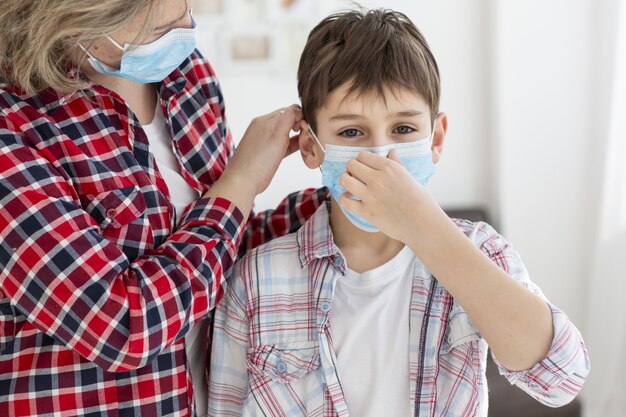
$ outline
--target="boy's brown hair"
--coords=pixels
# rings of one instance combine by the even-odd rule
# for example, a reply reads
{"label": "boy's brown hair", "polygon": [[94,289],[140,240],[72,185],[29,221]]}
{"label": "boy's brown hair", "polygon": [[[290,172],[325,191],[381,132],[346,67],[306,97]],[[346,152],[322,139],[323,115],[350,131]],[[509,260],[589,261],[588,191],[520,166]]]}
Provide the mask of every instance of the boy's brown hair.
{"label": "boy's brown hair", "polygon": [[345,83],[350,83],[349,94],[359,95],[375,92],[383,96],[384,87],[403,88],[422,96],[429,106],[432,123],[438,112],[440,93],[440,80],[438,67],[434,57],[424,37],[410,19],[402,13],[385,9],[365,10],[361,9],[338,13],[327,17],[314,28],[309,36],[301,57],[298,72],[298,90],[301,100],[305,119],[315,128],[316,112],[322,106],[331,92]]}

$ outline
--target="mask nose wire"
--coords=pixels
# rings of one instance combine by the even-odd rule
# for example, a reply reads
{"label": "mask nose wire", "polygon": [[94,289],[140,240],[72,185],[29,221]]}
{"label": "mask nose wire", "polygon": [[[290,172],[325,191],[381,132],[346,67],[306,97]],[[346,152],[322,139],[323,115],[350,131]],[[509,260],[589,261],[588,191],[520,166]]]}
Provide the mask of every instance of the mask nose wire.
{"label": "mask nose wire", "polygon": [[309,132],[314,139],[320,147],[324,154],[328,153],[327,152],[324,146],[322,145],[317,136],[311,128],[309,125],[308,130]]}

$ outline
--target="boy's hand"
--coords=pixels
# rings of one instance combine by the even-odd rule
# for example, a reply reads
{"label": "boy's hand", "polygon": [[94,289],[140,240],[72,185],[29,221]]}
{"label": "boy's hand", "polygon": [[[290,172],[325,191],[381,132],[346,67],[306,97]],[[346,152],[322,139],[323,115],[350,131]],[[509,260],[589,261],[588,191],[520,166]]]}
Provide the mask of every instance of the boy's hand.
{"label": "boy's hand", "polygon": [[[442,210],[426,189],[413,178],[405,168],[394,150],[386,157],[369,152],[363,152],[355,159],[348,162],[346,172],[340,177],[340,183],[348,191],[341,196],[339,203],[341,207],[363,217],[381,230],[385,234],[408,245],[413,244],[417,236],[428,235],[430,225],[435,224],[432,220],[441,219],[441,215],[446,216]],[[354,200],[352,196],[358,196],[360,200]]]}

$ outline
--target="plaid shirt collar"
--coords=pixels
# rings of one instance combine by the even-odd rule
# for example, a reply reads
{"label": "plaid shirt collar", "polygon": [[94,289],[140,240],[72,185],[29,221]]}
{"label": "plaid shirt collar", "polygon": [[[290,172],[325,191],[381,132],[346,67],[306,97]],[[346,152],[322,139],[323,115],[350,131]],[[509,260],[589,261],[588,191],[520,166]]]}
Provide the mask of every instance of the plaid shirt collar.
{"label": "plaid shirt collar", "polygon": [[343,275],[347,272],[347,264],[343,255],[334,242],[333,235],[330,225],[329,216],[331,209],[330,195],[327,192],[327,198],[325,204],[321,204],[312,217],[298,230],[297,235],[298,252],[300,263],[303,268],[307,267],[313,260],[318,259],[330,258],[329,260],[335,269]]}

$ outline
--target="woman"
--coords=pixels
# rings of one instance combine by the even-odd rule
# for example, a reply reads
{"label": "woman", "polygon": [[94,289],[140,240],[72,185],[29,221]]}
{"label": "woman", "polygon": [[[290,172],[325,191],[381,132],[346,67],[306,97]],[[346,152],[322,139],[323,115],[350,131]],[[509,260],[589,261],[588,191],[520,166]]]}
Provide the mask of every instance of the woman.
{"label": "woman", "polygon": [[235,153],[224,115],[224,101],[211,67],[195,49],[195,24],[191,14],[192,0],[8,0],[0,6],[0,302],[0,415],[162,416],[206,414],[206,386],[205,368],[207,316],[220,298],[241,242],[243,250],[295,229],[315,210],[325,196],[309,192],[290,196],[276,211],[248,220],[254,197],[266,188],[284,155],[290,151],[289,131],[298,126],[302,116],[298,106],[287,107],[253,120]]}

